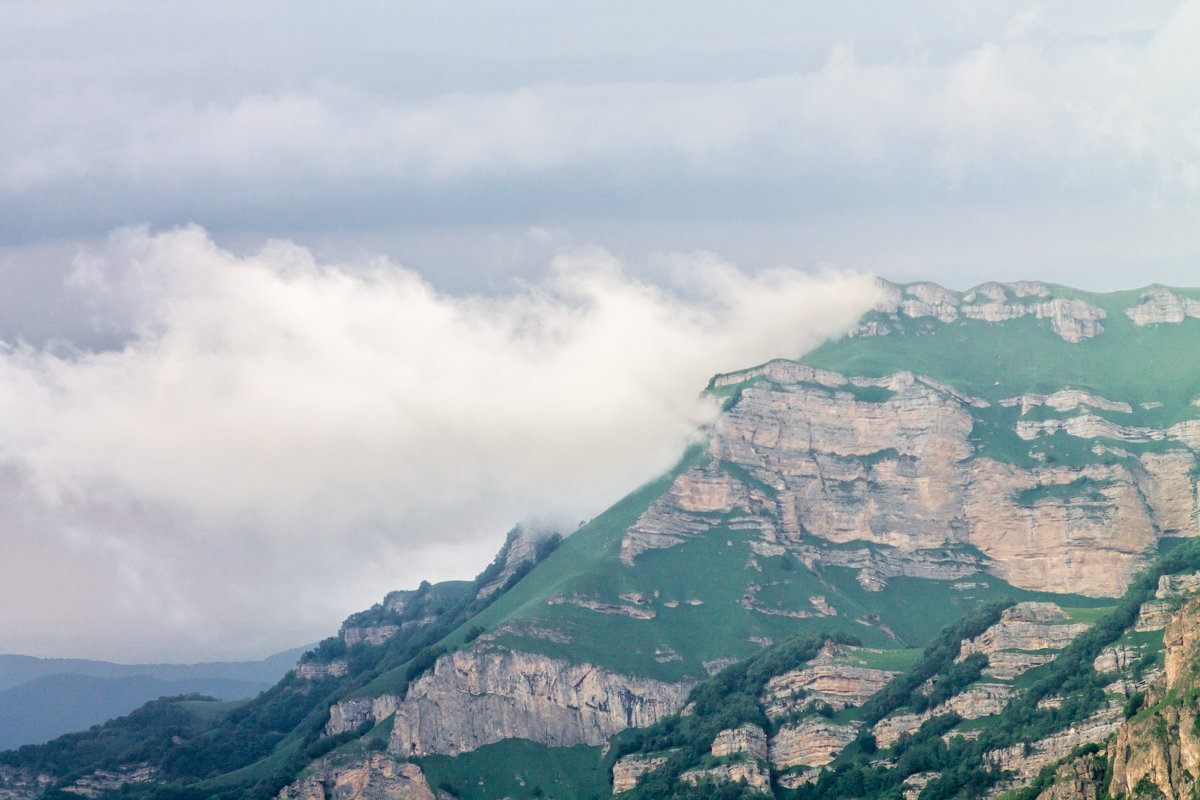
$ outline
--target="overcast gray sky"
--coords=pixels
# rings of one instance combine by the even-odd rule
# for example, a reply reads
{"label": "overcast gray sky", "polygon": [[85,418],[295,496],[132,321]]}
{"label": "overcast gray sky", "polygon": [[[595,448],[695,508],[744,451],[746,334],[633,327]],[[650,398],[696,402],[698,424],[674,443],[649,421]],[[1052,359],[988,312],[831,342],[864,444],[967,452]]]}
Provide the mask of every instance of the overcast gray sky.
{"label": "overcast gray sky", "polygon": [[989,279],[1039,278],[1097,290],[1200,279],[1200,2],[514,3],[166,3],[11,1],[0,4],[0,622],[0,651],[138,660],[256,655],[329,634],[343,615],[422,578],[462,577],[483,566],[513,521],[577,522],[671,462],[709,411],[695,396],[710,374],[802,350],[835,333],[872,300],[867,273],[965,288]]}

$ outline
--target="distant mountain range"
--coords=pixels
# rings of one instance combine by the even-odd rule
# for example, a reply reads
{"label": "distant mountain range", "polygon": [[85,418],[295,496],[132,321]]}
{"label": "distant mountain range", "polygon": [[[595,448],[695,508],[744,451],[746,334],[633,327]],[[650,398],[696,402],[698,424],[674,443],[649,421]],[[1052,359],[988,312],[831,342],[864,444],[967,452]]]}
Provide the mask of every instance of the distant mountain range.
{"label": "distant mountain range", "polygon": [[192,664],[124,664],[78,659],[47,659],[21,655],[0,655],[0,750],[44,742],[67,732],[82,730],[128,713],[152,699],[173,695],[198,694],[229,700],[252,697],[275,683],[294,665],[306,648],[296,648],[259,661],[215,662]]}

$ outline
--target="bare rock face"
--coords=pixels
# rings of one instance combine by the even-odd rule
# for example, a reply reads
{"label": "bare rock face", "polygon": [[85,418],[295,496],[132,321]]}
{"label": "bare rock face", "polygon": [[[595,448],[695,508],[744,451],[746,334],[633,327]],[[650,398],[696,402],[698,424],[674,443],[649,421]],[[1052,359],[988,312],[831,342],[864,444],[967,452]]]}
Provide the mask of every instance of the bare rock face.
{"label": "bare rock face", "polygon": [[1103,757],[1093,754],[1063,764],[1056,770],[1052,783],[1038,795],[1037,800],[1099,800],[1103,795],[1103,785],[1106,765]]}
{"label": "bare rock face", "polygon": [[534,534],[522,528],[517,530],[505,544],[502,552],[503,566],[500,572],[494,580],[480,588],[477,594],[477,598],[485,598],[495,593],[510,579],[523,564],[536,560],[538,537]]}
{"label": "bare rock face", "polygon": [[1141,657],[1141,649],[1135,646],[1127,645],[1110,645],[1102,650],[1093,663],[1094,669],[1099,673],[1106,673],[1126,670]]}
{"label": "bare rock face", "polygon": [[938,706],[920,713],[897,714],[880,720],[871,730],[879,747],[890,747],[903,733],[914,734],[926,721],[934,717],[953,712],[965,720],[981,718],[1002,712],[1014,693],[1013,687],[1005,684],[977,683]]}
{"label": "bare rock face", "polygon": [[765,732],[757,725],[747,723],[737,728],[720,731],[713,741],[711,748],[711,755],[718,758],[737,754],[743,754],[752,759],[767,759],[767,738]]}
{"label": "bare rock face", "polygon": [[1140,482],[1155,521],[1164,535],[1187,536],[1200,535],[1200,500],[1197,495],[1197,487],[1192,474],[1196,466],[1196,456],[1189,450],[1173,450],[1161,453],[1145,453],[1139,459],[1146,472],[1146,477]]}
{"label": "bare rock face", "polygon": [[[648,549],[672,547],[712,529],[714,515],[750,520],[741,527],[758,530],[761,554],[790,552],[810,566],[818,562],[854,568],[861,586],[877,592],[895,575],[954,580],[986,570],[1021,588],[1096,596],[1118,596],[1155,551],[1160,535],[1200,535],[1200,505],[1193,476],[1195,454],[1183,447],[1113,464],[1025,467],[976,456],[970,438],[974,423],[970,409],[988,404],[930,379],[903,372],[881,379],[850,378],[785,361],[777,361],[713,380],[716,386],[763,379],[743,387],[739,402],[714,424],[709,447],[710,462],[678,477],[668,492],[642,515],[622,538],[621,558],[629,565]],[[1166,429],[1141,431],[1086,413],[1072,417],[1017,421],[1016,433],[1030,439],[1061,429],[1076,437],[1156,438],[1200,446],[1200,421],[1185,421]],[[1005,403],[1066,409],[1090,408],[1126,412],[1129,406],[1074,389],[1015,398]]]}
{"label": "bare rock face", "polygon": [[276,800],[436,800],[420,768],[416,764],[401,762],[385,754],[376,754],[356,763],[334,765],[327,758],[317,762],[311,771],[280,791]]}
{"label": "bare rock face", "polygon": [[991,654],[1007,650],[1038,651],[1062,649],[1076,637],[1091,627],[1090,623],[1067,623],[1065,613],[1055,603],[1041,602],[1026,602],[1017,604],[1003,611],[999,621],[974,639],[961,642],[959,661],[974,653]]}
{"label": "bare rock face", "polygon": [[897,673],[890,671],[843,665],[828,664],[811,666],[785,673],[772,678],[766,684],[762,702],[769,718],[776,719],[814,700],[825,702],[837,710],[848,705],[860,705],[890,681]]}
{"label": "bare rock face", "polygon": [[347,646],[353,646],[360,643],[364,643],[375,646],[384,644],[400,631],[400,625],[383,625],[360,627],[343,627],[339,634]]}
{"label": "bare rock face", "polygon": [[97,798],[110,792],[114,792],[127,785],[147,783],[155,779],[156,770],[145,763],[112,770],[101,769],[79,778],[63,788],[63,791],[89,798]]}
{"label": "bare rock face", "polygon": [[[1063,593],[1080,593],[1092,596],[1119,596],[1137,571],[1145,566],[1147,555],[1157,542],[1158,535],[1135,478],[1122,466],[1089,466],[1078,470],[1047,469],[1036,472],[984,458],[970,461],[965,511],[969,542],[992,558],[1001,577],[1019,587]],[[1049,486],[1067,486],[1082,478],[1098,482],[1097,493],[1060,497],[1048,497],[1025,507],[1014,499],[1023,491]]]}
{"label": "bare rock face", "polygon": [[487,647],[478,647],[441,656],[430,671],[415,682],[395,713],[390,752],[403,756],[438,754],[456,755],[508,738],[522,738],[557,747],[604,744],[608,737],[626,728],[647,726],[682,708],[691,686],[613,673],[588,664],[574,664],[540,655]]}
{"label": "bare rock face", "polygon": [[848,745],[857,737],[858,724],[842,725],[819,718],[807,718],[797,723],[782,726],[770,742],[768,756],[773,768],[779,770],[801,765],[808,766],[822,766],[831,762]]}
{"label": "bare rock face", "polygon": [[296,669],[297,677],[307,680],[319,680],[329,677],[342,677],[348,673],[349,665],[345,659],[335,659],[327,663],[313,662],[299,663]]}
{"label": "bare rock face", "polygon": [[635,754],[624,756],[617,760],[613,766],[613,795],[634,789],[641,777],[665,764],[670,757],[670,753],[663,753],[646,756]]}
{"label": "bare rock face", "polygon": [[1158,288],[1146,292],[1138,305],[1125,310],[1125,314],[1138,326],[1154,324],[1178,324],[1188,317],[1200,317],[1200,303],[1188,297],[1174,293],[1166,289]]}
{"label": "bare rock face", "polygon": [[[1197,733],[1197,710],[1193,702],[1167,700],[1154,709],[1140,713],[1122,725],[1112,752],[1113,771],[1110,794],[1144,794],[1147,783],[1170,800],[1194,797],[1200,772],[1200,737]],[[1153,690],[1156,696],[1186,696],[1200,684],[1197,671],[1197,642],[1200,638],[1200,597],[1188,601],[1171,618],[1164,631],[1165,673]]]}
{"label": "bare rock face", "polygon": [[1125,413],[1132,413],[1132,407],[1126,402],[1109,400],[1080,390],[1065,389],[1047,395],[1035,394],[1028,394],[1000,401],[1001,406],[1020,406],[1022,416],[1035,407],[1046,406],[1060,412],[1072,411],[1081,406],[1085,406],[1097,409]]}
{"label": "bare rock face", "polygon": [[1159,600],[1166,600],[1181,596],[1200,587],[1200,573],[1188,573],[1186,574],[1166,575],[1160,576],[1155,596]]}
{"label": "bare rock face", "polygon": [[1197,641],[1200,637],[1200,598],[1188,602],[1173,615],[1164,630],[1163,639],[1165,650],[1165,676],[1167,691],[1188,688],[1197,685]]}
{"label": "bare rock face", "polygon": [[988,753],[987,758],[995,767],[1015,773],[1016,779],[1008,788],[1028,785],[1042,768],[1063,758],[1082,745],[1102,742],[1121,727],[1123,703],[1113,701],[1094,714],[1058,733],[1035,742],[1028,749],[1021,744]]}
{"label": "bare rock face", "polygon": [[1135,631],[1146,632],[1164,629],[1170,617],[1170,603],[1162,600],[1145,601],[1141,606],[1134,627]]}
{"label": "bare rock face", "polygon": [[724,765],[707,769],[695,769],[686,771],[679,776],[681,782],[691,785],[711,784],[740,783],[755,791],[770,794],[770,774],[768,768],[756,761]]}
{"label": "bare rock face", "polygon": [[336,735],[353,730],[368,720],[378,723],[394,712],[399,706],[402,699],[395,695],[386,694],[381,696],[355,698],[339,702],[330,708],[330,718],[324,729],[325,735]]}
{"label": "bare rock face", "polygon": [[[1097,335],[1103,331],[1100,321],[1106,318],[1106,311],[1079,299],[1054,298],[1037,302],[1025,302],[1027,297],[1047,297],[1050,293],[1049,287],[1028,282],[1017,284],[988,283],[962,295],[930,283],[919,283],[904,287],[881,281],[882,298],[874,310],[893,315],[895,319],[932,317],[948,324],[961,317],[990,322],[1002,322],[1026,316],[1049,320],[1051,329],[1066,341],[1077,342]],[[873,328],[858,327],[850,335],[881,335],[886,325],[875,322]]]}
{"label": "bare rock face", "polygon": [[917,800],[922,790],[931,782],[941,776],[940,772],[933,771],[917,772],[909,776],[903,781],[903,797],[907,800]]}

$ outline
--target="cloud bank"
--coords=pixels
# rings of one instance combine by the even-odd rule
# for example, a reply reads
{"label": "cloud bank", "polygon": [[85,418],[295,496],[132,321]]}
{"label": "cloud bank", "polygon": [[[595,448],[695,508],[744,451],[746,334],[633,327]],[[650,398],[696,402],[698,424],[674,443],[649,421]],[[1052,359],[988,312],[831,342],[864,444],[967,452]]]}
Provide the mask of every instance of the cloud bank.
{"label": "cloud bank", "polygon": [[631,279],[611,255],[595,249],[560,254],[545,281],[491,297],[442,295],[414,273],[383,259],[350,264],[319,263],[306,249],[278,240],[247,256],[219,249],[205,231],[192,226],[160,233],[124,228],[75,262],[69,285],[124,345],[99,352],[9,343],[0,352],[0,607],[32,609],[28,617],[0,616],[0,637],[11,650],[125,659],[243,655],[326,636],[343,615],[424,578],[466,577],[487,562],[511,523],[532,517],[566,523],[569,529],[670,465],[714,410],[699,394],[711,374],[802,352],[845,329],[875,299],[872,280],[860,275],[777,270],[750,277],[709,255],[674,256],[675,285],[665,288]]}
{"label": "cloud bank", "polygon": [[[163,228],[195,220],[219,237],[281,235],[315,246],[338,233],[354,244],[366,233],[442,234],[422,272],[453,272],[451,251],[471,225],[517,233],[539,225],[622,250],[708,249],[753,267],[804,259],[965,286],[991,279],[1037,278],[1117,289],[1134,263],[1147,280],[1187,281],[1200,254],[1200,139],[1195,110],[1200,102],[1200,72],[1192,66],[1200,29],[1200,0],[1040,4],[1008,0],[982,5],[940,0],[907,6],[869,1],[853,7],[763,0],[748,7],[671,2],[583,7],[529,0],[490,10],[473,5],[371,3],[299,14],[282,2],[139,6],[98,0],[86,8],[48,0],[0,4],[0,173],[0,248],[103,236],[112,228],[145,221]],[[406,247],[383,247],[413,263]]]}

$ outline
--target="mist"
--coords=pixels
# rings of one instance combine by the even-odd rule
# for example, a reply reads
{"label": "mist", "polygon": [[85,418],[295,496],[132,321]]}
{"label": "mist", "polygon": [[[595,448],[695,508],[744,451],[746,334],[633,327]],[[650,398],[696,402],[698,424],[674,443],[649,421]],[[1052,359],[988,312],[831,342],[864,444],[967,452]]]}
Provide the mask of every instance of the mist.
{"label": "mist", "polygon": [[343,616],[424,579],[469,578],[489,561],[510,526],[525,519],[570,530],[672,464],[716,411],[702,391],[710,375],[801,353],[844,331],[876,298],[873,279],[848,272],[775,269],[750,275],[708,253],[672,254],[660,285],[632,277],[614,255],[593,247],[558,252],[541,281],[513,283],[494,295],[450,294],[433,289],[419,274],[383,257],[328,264],[290,241],[273,241],[248,254],[221,249],[201,227],[168,229],[124,228],[74,258],[66,286],[113,346],[93,350],[63,339],[36,346],[13,340],[0,348],[0,605],[29,611],[0,617],[0,636],[12,652],[132,661],[251,657],[332,634]]}

